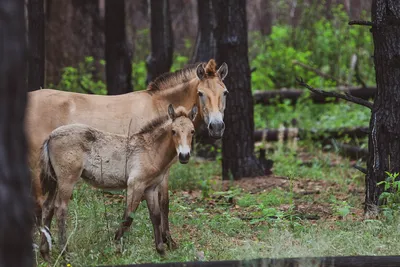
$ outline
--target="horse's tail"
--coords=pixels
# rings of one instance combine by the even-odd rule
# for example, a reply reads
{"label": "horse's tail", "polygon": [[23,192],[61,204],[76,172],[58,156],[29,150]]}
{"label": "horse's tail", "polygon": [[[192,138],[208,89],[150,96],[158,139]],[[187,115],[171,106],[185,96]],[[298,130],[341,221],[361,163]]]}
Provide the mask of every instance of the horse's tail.
{"label": "horse's tail", "polygon": [[42,190],[42,194],[45,195],[45,194],[50,192],[54,193],[57,187],[57,178],[52,165],[50,158],[49,151],[49,147],[50,137],[44,141],[41,151],[41,159],[40,169],[41,167],[40,177]]}

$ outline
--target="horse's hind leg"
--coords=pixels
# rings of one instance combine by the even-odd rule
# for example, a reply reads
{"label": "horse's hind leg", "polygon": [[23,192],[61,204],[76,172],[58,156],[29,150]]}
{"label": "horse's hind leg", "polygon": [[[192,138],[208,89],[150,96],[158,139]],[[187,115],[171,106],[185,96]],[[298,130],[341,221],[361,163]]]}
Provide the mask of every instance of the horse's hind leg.
{"label": "horse's hind leg", "polygon": [[159,199],[161,215],[162,234],[163,242],[167,244],[170,249],[176,249],[177,245],[171,236],[169,226],[169,221],[168,217],[169,213],[169,203],[168,186],[169,168],[164,174],[163,180],[162,181],[158,186],[156,190],[157,191],[158,191],[160,195]]}
{"label": "horse's hind leg", "polygon": [[155,244],[157,252],[163,255],[165,254],[164,243],[162,237],[161,231],[162,229],[161,222],[161,218],[158,195],[158,191],[154,188],[149,190],[145,193],[145,197],[150,216],[153,226],[154,236],[155,240]]}
{"label": "horse's hind leg", "polygon": [[40,250],[42,257],[47,261],[51,260],[50,259],[50,255],[49,254],[52,240],[50,230],[51,226],[51,222],[54,214],[54,204],[56,192],[56,190],[49,192],[47,197],[43,205],[42,214],[42,223],[43,227],[41,230],[41,239]]}
{"label": "horse's hind leg", "polygon": [[[71,175],[66,179],[61,182],[62,184],[58,189],[58,190],[55,202],[55,212],[58,224],[59,234],[59,245],[64,257],[67,251],[66,227],[66,221],[68,213],[68,204],[72,194],[75,183],[80,177],[80,172],[79,175]],[[60,178],[59,180],[59,185],[60,185]]]}

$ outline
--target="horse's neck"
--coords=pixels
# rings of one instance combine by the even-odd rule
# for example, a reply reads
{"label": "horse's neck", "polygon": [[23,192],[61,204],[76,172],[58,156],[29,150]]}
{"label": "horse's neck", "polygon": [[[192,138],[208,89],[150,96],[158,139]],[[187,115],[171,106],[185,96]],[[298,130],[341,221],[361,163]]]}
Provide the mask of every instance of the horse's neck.
{"label": "horse's neck", "polygon": [[194,77],[193,79],[186,83],[179,84],[173,88],[169,88],[169,89],[158,92],[158,94],[155,98],[159,112],[159,114],[165,114],[167,110],[168,105],[171,104],[175,107],[182,106],[189,110],[193,107],[193,105],[197,103],[198,99],[197,91],[197,87],[199,83],[198,79]]}
{"label": "horse's neck", "polygon": [[164,168],[169,165],[171,161],[176,157],[176,150],[172,138],[171,130],[172,132],[171,123],[168,122],[157,129],[151,132],[145,134],[144,138],[147,144],[147,150],[148,158],[151,159],[151,164],[160,168]]}

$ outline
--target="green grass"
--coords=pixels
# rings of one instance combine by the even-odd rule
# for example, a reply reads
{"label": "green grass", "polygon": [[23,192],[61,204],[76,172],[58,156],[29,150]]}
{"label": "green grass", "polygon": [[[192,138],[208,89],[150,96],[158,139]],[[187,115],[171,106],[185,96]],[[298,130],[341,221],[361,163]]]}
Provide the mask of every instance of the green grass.
{"label": "green grass", "polygon": [[[143,202],[134,216],[134,223],[118,245],[112,239],[122,217],[124,206],[124,201],[115,201],[106,197],[100,190],[95,190],[83,183],[79,183],[70,204],[68,225],[69,245],[69,263],[73,266],[94,266],[99,265],[158,262],[194,261],[204,252],[204,260],[224,260],[272,257],[328,256],[343,255],[382,255],[397,254],[400,248],[398,241],[400,237],[398,219],[389,222],[376,220],[362,220],[362,193],[350,193],[349,189],[351,185],[361,191],[363,187],[362,175],[348,165],[345,160],[332,153],[323,153],[303,143],[300,151],[313,156],[313,164],[309,167],[302,167],[297,164],[294,152],[284,145],[271,156],[275,161],[274,170],[275,174],[287,177],[288,181],[286,186],[271,188],[264,192],[250,193],[236,186],[230,187],[230,191],[222,191],[219,183],[220,169],[217,162],[197,163],[193,161],[188,165],[175,164],[172,168],[170,178],[170,222],[172,235],[179,246],[175,251],[168,251],[165,257],[158,256],[154,246],[153,231],[146,206]],[[319,187],[320,193],[303,195],[301,185],[306,191]],[[53,264],[58,257],[59,251],[55,243],[51,256]],[[334,160],[343,165],[327,168],[327,163]],[[53,222],[52,234],[57,241],[57,228]],[[37,253],[39,266],[47,266]],[[312,220],[307,217],[316,214],[321,218]]]}

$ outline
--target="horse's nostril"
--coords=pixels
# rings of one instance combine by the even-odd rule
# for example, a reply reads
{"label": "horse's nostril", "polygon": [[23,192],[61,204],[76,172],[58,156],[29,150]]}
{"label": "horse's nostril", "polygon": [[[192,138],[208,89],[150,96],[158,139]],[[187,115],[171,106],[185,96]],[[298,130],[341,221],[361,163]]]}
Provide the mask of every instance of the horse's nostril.
{"label": "horse's nostril", "polygon": [[213,128],[212,124],[209,124],[209,130],[213,130]]}

